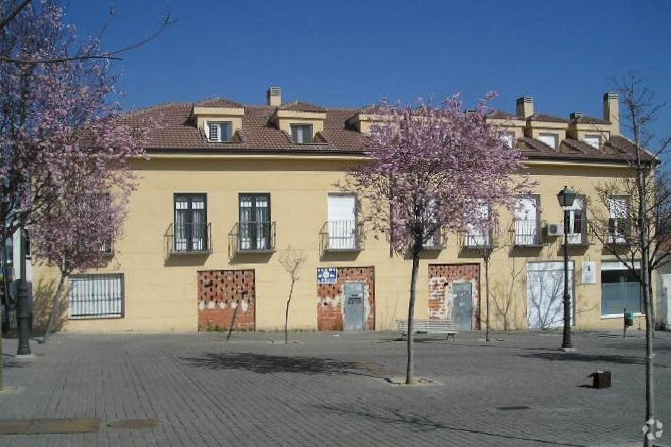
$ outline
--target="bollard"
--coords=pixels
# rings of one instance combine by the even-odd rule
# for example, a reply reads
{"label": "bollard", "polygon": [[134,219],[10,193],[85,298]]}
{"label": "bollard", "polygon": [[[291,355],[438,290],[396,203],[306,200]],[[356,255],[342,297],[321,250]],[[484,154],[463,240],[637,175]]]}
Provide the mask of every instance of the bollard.
{"label": "bollard", "polygon": [[597,389],[610,388],[611,386],[611,371],[596,371],[591,375],[593,378],[593,388]]}

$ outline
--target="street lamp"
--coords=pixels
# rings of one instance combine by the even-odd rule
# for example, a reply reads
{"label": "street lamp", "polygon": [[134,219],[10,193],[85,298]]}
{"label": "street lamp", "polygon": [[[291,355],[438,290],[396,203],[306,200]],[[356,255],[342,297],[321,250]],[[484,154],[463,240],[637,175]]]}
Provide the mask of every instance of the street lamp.
{"label": "street lamp", "polygon": [[573,351],[571,339],[571,298],[569,290],[568,248],[569,218],[569,209],[573,204],[577,194],[566,186],[557,194],[558,201],[563,210],[564,236],[564,290],[563,294],[564,320],[562,350],[567,351]]}

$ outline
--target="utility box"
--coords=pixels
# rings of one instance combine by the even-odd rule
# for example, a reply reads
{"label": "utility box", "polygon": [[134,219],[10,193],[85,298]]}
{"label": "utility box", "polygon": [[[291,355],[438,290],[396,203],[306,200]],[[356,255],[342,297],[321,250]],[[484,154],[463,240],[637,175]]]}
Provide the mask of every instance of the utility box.
{"label": "utility box", "polygon": [[597,389],[610,388],[611,386],[611,371],[597,371],[592,374],[593,380],[593,388]]}

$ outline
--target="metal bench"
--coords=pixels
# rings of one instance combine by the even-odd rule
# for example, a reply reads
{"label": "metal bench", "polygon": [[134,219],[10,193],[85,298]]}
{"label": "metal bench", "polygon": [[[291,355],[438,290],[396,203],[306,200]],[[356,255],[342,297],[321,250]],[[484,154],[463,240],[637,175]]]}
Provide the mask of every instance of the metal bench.
{"label": "metal bench", "polygon": [[[413,334],[445,334],[448,341],[451,335],[454,341],[457,332],[459,331],[453,328],[451,320],[440,320],[436,319],[434,320],[428,319],[430,320],[413,320]],[[396,320],[399,332],[401,332],[402,338],[406,337],[408,333],[408,324],[407,320]]]}

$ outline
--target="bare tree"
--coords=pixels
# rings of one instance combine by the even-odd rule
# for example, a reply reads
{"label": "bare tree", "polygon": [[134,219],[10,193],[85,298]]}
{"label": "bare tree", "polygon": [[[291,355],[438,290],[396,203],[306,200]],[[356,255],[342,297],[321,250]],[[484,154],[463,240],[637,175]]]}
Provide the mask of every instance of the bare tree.
{"label": "bare tree", "polygon": [[[627,162],[633,173],[632,177],[615,180],[598,186],[593,201],[597,206],[590,207],[593,213],[590,225],[598,241],[602,243],[605,250],[613,255],[634,274],[641,287],[646,326],[646,421],[655,418],[653,362],[653,332],[655,323],[653,311],[652,271],[668,262],[668,252],[671,235],[668,222],[671,215],[671,191],[668,176],[658,170],[658,157],[666,152],[671,142],[671,136],[659,138],[652,130],[650,126],[664,105],[656,102],[654,95],[634,73],[615,81],[623,106],[623,125],[630,135],[629,143],[634,149],[620,151],[621,155]],[[651,445],[651,440],[645,437],[645,446]]]}
{"label": "bare tree", "polygon": [[288,344],[288,326],[289,310],[295,284],[300,278],[299,274],[302,267],[306,260],[306,256],[302,250],[293,250],[289,245],[282,253],[280,257],[280,263],[284,269],[290,276],[291,284],[285,310],[285,324],[284,328],[285,344]]}

